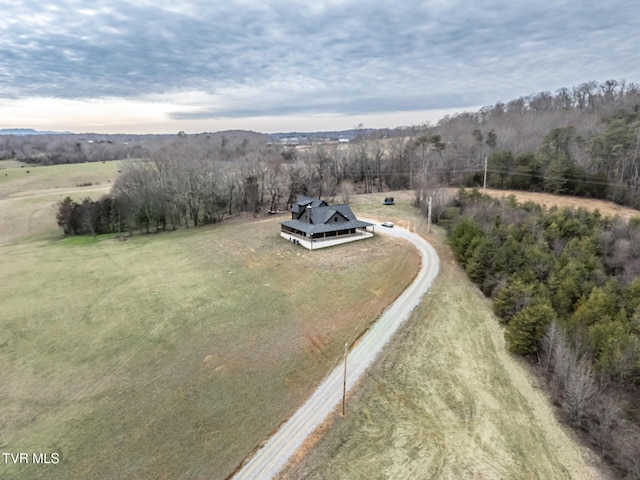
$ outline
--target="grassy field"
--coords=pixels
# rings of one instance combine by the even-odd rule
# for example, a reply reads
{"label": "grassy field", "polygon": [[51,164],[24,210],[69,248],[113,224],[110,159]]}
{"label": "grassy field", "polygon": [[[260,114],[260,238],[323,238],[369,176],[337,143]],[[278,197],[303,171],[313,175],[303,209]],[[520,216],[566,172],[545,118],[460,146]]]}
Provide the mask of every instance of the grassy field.
{"label": "grassy field", "polygon": [[[0,478],[84,479],[89,478],[224,478],[298,406],[331,367],[340,361],[344,343],[360,334],[410,282],[420,262],[412,246],[380,237],[335,248],[309,252],[279,238],[278,218],[233,221],[211,227],[119,240],[111,236],[60,239],[59,231],[46,222],[17,236],[10,216],[4,216],[0,243],[1,276],[0,291],[0,444],[3,452],[57,452],[62,456],[58,465],[0,465]],[[11,204],[31,213],[53,199],[50,192],[55,186],[70,194],[85,195],[84,189],[57,182],[58,174],[43,172],[39,183],[0,199],[2,213]]]}
{"label": "grassy field", "polygon": [[0,165],[0,198],[13,193],[23,193],[35,190],[66,188],[75,188],[87,184],[99,185],[113,182],[122,163],[118,161],[55,165],[47,166],[39,166],[24,164],[11,160],[1,160]]}
{"label": "grassy field", "polygon": [[553,407],[537,379],[522,360],[509,354],[504,345],[503,330],[491,312],[490,303],[469,280],[455,261],[440,230],[428,236],[420,220],[407,218],[410,211],[398,205],[398,218],[394,212],[371,202],[370,213],[410,223],[432,242],[441,257],[441,273],[424,301],[362,381],[361,386],[348,402],[346,419],[335,414],[309,443],[306,456],[298,458],[281,477],[289,479],[494,479],[581,479],[611,478],[595,455],[577,442],[571,431],[556,420]]}
{"label": "grassy field", "polygon": [[613,217],[617,216],[624,220],[640,217],[640,212],[636,210],[618,205],[609,201],[594,199],[590,199],[545,193],[537,192],[527,192],[512,190],[488,189],[482,192],[498,198],[507,197],[513,194],[519,202],[524,202],[531,201],[538,204],[547,206],[549,208],[553,206],[561,207],[582,208],[592,211],[598,210],[604,216],[608,216]]}
{"label": "grassy field", "polygon": [[50,238],[60,233],[55,220],[56,204],[67,196],[71,196],[75,201],[80,201],[87,197],[97,198],[109,192],[121,165],[119,161],[47,166],[24,165],[12,160],[1,160],[0,168],[0,246],[18,243],[29,240]]}

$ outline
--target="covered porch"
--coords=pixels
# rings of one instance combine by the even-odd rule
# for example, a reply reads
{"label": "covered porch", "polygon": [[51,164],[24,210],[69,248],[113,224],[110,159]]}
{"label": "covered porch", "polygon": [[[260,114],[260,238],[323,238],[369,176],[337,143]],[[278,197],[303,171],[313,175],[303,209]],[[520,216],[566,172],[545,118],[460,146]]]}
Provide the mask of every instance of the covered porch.
{"label": "covered porch", "polygon": [[294,243],[301,245],[306,248],[312,250],[365,239],[373,237],[374,226],[371,226],[371,232],[366,228],[354,228],[318,233],[308,233],[283,225],[280,236]]}

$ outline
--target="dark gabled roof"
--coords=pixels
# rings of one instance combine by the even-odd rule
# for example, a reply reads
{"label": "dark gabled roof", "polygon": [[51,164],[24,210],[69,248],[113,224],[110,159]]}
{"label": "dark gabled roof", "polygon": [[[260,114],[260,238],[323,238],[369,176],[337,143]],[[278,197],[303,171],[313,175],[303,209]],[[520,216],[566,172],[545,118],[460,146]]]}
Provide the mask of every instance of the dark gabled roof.
{"label": "dark gabled roof", "polygon": [[298,196],[296,203],[292,207],[291,212],[297,214],[301,213],[307,206],[311,206],[312,208],[316,208],[324,206],[328,206],[326,202],[320,199],[303,196]]}
{"label": "dark gabled roof", "polygon": [[[357,219],[348,205],[335,205],[327,206],[325,202],[324,206],[313,207],[309,209],[310,217],[310,222],[297,219],[283,222],[281,224],[303,232],[315,234],[354,228],[363,228],[374,225]],[[340,221],[334,222],[328,222],[336,213],[340,215]]]}
{"label": "dark gabled roof", "polygon": [[325,207],[319,207],[310,209],[310,215],[311,223],[316,224],[324,224],[328,222],[337,212],[340,218],[339,222],[349,221],[356,218],[351,212],[351,219],[349,216],[342,212],[334,206],[327,206]]}

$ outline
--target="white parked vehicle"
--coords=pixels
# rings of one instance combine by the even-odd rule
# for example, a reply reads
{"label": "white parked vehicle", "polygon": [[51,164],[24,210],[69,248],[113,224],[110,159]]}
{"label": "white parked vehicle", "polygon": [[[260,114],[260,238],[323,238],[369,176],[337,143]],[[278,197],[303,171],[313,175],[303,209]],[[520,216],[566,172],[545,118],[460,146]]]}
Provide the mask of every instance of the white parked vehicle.
{"label": "white parked vehicle", "polygon": [[381,225],[381,226],[389,228],[393,228],[394,226],[395,225],[391,222],[390,222],[386,221],[388,222],[383,222]]}

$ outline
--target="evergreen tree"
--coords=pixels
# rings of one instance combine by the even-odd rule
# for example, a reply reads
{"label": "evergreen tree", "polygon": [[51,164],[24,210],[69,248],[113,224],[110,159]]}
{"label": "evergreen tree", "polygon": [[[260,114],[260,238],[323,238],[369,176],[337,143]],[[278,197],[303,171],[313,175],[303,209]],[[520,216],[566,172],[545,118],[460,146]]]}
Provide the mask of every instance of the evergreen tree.
{"label": "evergreen tree", "polygon": [[528,306],[516,314],[506,328],[505,333],[505,338],[508,347],[511,352],[522,355],[529,355],[537,352],[539,344],[551,323],[555,318],[555,313],[550,305],[546,303],[542,303]]}

